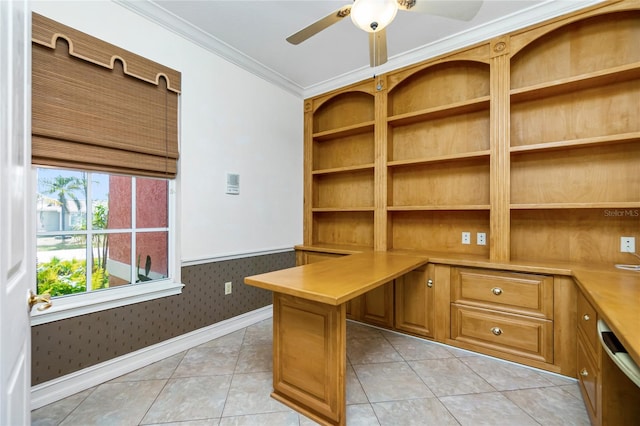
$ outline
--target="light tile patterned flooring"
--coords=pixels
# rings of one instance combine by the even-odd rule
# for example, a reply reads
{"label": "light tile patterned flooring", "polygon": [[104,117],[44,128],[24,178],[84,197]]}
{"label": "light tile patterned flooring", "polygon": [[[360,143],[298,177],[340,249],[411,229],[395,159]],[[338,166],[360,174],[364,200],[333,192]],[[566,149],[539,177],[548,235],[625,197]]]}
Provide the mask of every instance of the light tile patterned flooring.
{"label": "light tile patterned flooring", "polygon": [[[350,322],[347,327],[347,425],[352,426],[392,425],[397,426],[422,425],[590,425],[576,380],[524,367],[427,341]],[[316,423],[271,398],[272,382],[272,325],[269,319],[201,345],[32,412],[32,425],[167,425],[198,426],[213,425],[308,426]]]}

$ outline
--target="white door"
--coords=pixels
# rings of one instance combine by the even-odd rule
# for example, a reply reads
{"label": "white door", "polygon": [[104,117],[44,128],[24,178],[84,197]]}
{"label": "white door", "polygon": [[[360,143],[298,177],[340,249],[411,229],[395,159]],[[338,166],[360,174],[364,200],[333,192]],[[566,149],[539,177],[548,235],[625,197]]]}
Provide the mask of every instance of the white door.
{"label": "white door", "polygon": [[0,230],[0,425],[30,425],[30,367],[31,359],[29,310],[27,302],[27,293],[35,278],[35,257],[31,256],[30,241],[32,229],[29,210],[30,138],[30,76],[31,72],[30,41],[30,13],[28,0],[0,1]]}

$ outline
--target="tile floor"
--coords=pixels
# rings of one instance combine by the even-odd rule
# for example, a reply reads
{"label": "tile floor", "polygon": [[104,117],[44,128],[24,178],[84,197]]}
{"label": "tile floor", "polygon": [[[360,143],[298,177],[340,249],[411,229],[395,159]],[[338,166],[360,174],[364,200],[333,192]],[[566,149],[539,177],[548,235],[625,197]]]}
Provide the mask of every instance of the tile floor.
{"label": "tile floor", "polygon": [[[391,425],[396,426],[423,425],[590,425],[576,381],[559,376],[449,347],[355,323],[348,322],[347,421],[349,426]],[[315,423],[271,398],[271,358],[272,328],[270,319],[201,345],[32,412],[32,425],[171,425],[194,426],[214,425],[307,426]]]}

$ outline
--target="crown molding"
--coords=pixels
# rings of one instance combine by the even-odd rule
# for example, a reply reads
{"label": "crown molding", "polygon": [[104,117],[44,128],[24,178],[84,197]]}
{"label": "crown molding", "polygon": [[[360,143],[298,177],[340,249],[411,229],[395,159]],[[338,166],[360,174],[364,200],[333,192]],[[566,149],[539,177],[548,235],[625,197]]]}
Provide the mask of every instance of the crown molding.
{"label": "crown molding", "polygon": [[245,70],[301,98],[306,98],[323,93],[397,69],[475,44],[482,41],[566,14],[604,2],[606,0],[550,0],[473,28],[390,58],[388,62],[374,69],[366,66],[358,69],[307,87],[302,87],[266,66],[216,38],[208,34],[150,1],[128,0],[111,0],[116,3],[161,26],[185,38]]}
{"label": "crown molding", "polygon": [[247,71],[297,96],[302,97],[305,89],[273,70],[218,39],[180,18],[158,5],[147,0],[143,1],[137,0],[111,0],[115,3],[145,18],[211,52]]}
{"label": "crown molding", "polygon": [[454,34],[448,37],[389,58],[388,62],[373,70],[369,67],[363,67],[354,71],[305,88],[304,93],[304,98],[315,96],[381,74],[436,57],[443,54],[467,47],[480,42],[557,17],[604,2],[605,0],[548,0],[542,3],[528,8],[465,31]]}

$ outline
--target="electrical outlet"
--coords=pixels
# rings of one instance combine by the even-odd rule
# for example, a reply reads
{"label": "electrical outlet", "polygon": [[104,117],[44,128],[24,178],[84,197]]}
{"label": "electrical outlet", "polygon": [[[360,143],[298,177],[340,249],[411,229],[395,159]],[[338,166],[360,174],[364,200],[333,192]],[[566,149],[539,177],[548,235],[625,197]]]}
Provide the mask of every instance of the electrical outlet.
{"label": "electrical outlet", "polygon": [[635,237],[626,237],[622,236],[620,240],[620,251],[622,252],[631,253],[635,253]]}
{"label": "electrical outlet", "polygon": [[483,246],[487,244],[486,239],[486,233],[480,232],[478,232],[477,235],[477,245],[483,245]]}
{"label": "electrical outlet", "polygon": [[462,232],[462,244],[468,245],[471,244],[471,233],[469,232]]}
{"label": "electrical outlet", "polygon": [[225,295],[231,294],[232,292],[232,282],[226,282],[225,285]]}

